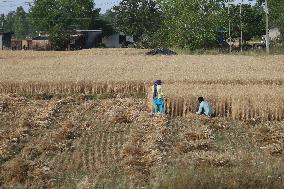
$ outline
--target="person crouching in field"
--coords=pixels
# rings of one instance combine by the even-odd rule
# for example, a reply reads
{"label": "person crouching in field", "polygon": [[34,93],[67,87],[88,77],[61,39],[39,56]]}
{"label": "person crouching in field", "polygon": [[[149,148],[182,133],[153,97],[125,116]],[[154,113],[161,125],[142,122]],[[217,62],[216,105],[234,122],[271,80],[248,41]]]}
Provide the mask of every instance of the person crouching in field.
{"label": "person crouching in field", "polygon": [[152,88],[153,96],[153,100],[154,112],[156,113],[161,112],[159,113],[164,113],[164,105],[165,105],[163,92],[162,89],[162,84],[161,80],[156,80],[154,83],[153,87]]}
{"label": "person crouching in field", "polygon": [[209,117],[212,117],[213,115],[213,111],[211,105],[210,106],[209,102],[205,101],[203,97],[199,97],[198,99],[199,103],[200,103],[198,112],[196,112],[196,114],[201,115],[203,114]]}

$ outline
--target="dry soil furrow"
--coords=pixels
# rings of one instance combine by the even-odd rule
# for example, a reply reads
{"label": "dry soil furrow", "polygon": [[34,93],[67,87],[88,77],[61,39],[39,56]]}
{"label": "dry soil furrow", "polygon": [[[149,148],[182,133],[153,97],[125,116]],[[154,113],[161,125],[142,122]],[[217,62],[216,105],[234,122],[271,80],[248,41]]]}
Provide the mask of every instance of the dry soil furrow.
{"label": "dry soil furrow", "polygon": [[99,132],[97,135],[98,141],[97,139],[97,143],[95,147],[96,157],[96,163],[97,165],[101,163],[103,158],[102,155],[102,144],[103,138],[105,134],[103,132]]}
{"label": "dry soil furrow", "polygon": [[86,134],[84,135],[83,136],[84,140],[83,141],[80,148],[82,149],[81,154],[83,162],[83,167],[81,168],[85,171],[83,172],[88,172],[90,168],[89,155],[91,149],[90,142],[90,135]]}
{"label": "dry soil furrow", "polygon": [[114,138],[112,140],[113,142],[111,146],[111,151],[112,149],[111,153],[114,161],[117,161],[115,160],[119,159],[119,150],[121,146],[120,145],[119,136],[118,138],[119,133],[113,133],[112,137]]}
{"label": "dry soil furrow", "polygon": [[163,117],[156,117],[152,118],[148,118],[147,122],[143,123],[139,128],[133,128],[131,132],[127,142],[123,145],[122,153],[123,161],[126,173],[128,174],[131,179],[139,179],[147,182],[153,173],[151,171],[154,167],[154,163],[158,167],[162,165],[163,157],[163,153],[160,149],[158,144],[164,142],[163,130],[166,129],[167,118]]}
{"label": "dry soil furrow", "polygon": [[108,142],[109,132],[104,132],[102,139],[102,142],[100,147],[101,149],[101,157],[100,159],[103,164],[107,165],[109,163],[108,160],[109,162],[108,146],[109,145]]}
{"label": "dry soil furrow", "polygon": [[81,151],[82,145],[84,138],[81,137],[76,143],[74,146],[74,148],[71,155],[70,160],[70,165],[72,168],[70,169],[77,170],[81,170],[82,166],[83,166],[82,161],[82,154],[80,153]]}
{"label": "dry soil furrow", "polygon": [[89,168],[89,172],[92,172],[96,171],[96,165],[95,167],[96,160],[95,155],[96,157],[95,149],[97,148],[95,148],[97,140],[97,137],[93,134],[95,133],[89,133],[89,149],[90,147],[88,155]]}

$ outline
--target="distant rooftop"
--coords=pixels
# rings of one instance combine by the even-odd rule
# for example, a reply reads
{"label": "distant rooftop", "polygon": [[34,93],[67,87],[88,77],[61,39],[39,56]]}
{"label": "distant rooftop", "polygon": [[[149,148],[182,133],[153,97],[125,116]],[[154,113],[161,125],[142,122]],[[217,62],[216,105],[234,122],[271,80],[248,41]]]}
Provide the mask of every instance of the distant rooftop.
{"label": "distant rooftop", "polygon": [[102,32],[102,30],[75,30],[78,32]]}
{"label": "distant rooftop", "polygon": [[0,35],[11,34],[15,34],[12,32],[0,32]]}

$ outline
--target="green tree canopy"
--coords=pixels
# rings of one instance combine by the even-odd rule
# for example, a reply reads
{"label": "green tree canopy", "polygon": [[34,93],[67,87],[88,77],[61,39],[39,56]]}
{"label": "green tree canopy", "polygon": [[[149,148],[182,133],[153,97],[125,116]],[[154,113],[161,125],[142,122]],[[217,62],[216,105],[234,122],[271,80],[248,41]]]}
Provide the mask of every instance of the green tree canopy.
{"label": "green tree canopy", "polygon": [[[22,6],[18,7],[17,7],[16,11],[12,11],[7,14],[8,15],[1,14],[0,19],[0,24],[1,24],[0,28],[5,32],[13,32],[16,39],[24,39],[29,36],[30,36],[31,32],[32,32],[30,24],[28,17],[28,13],[26,13]],[[2,25],[3,23],[3,27]]]}
{"label": "green tree canopy", "polygon": [[114,23],[115,16],[115,12],[111,9],[107,9],[105,13],[101,14],[101,18],[105,21],[111,24]]}
{"label": "green tree canopy", "polygon": [[4,30],[4,28],[5,16],[6,15],[2,14],[0,16],[0,31],[3,32]]}
{"label": "green tree canopy", "polygon": [[19,39],[24,39],[29,35],[31,31],[30,30],[30,25],[29,21],[27,17],[28,14],[25,11],[21,5],[20,7],[18,7],[15,13],[14,18],[14,24],[13,22],[14,28],[14,33],[16,38]]}
{"label": "green tree canopy", "polygon": [[33,21],[34,28],[40,31],[49,31],[56,25],[60,25],[66,29],[75,28],[84,29],[88,29],[92,21],[92,17],[94,13],[95,9],[94,8],[94,4],[93,0],[52,0],[54,1],[48,0],[35,0],[34,4],[30,10],[30,16]]}
{"label": "green tree canopy", "polygon": [[[273,27],[277,27],[280,31],[281,35],[281,39],[284,46],[284,1],[282,0],[267,0],[268,4],[269,14],[270,28]],[[265,0],[257,0],[258,4],[263,6],[264,7]]]}
{"label": "green tree canopy", "polygon": [[[231,34],[233,38],[237,38],[240,37],[241,25],[242,23],[243,35],[243,39],[244,41],[248,41],[254,37],[259,37],[265,34],[265,17],[262,7],[258,6],[259,5],[254,6],[247,4],[243,4],[242,7],[242,15],[240,15],[240,5],[230,5],[230,14],[227,18],[231,21]],[[224,10],[225,12],[228,10]]]}
{"label": "green tree canopy", "polygon": [[103,32],[103,36],[109,36],[115,33],[113,22],[113,17],[114,17],[113,13],[109,10],[105,11],[107,12],[103,14],[100,14],[100,9],[97,9],[97,13],[94,15],[94,19],[92,19],[96,21],[92,22],[91,27],[93,29],[101,29]]}
{"label": "green tree canopy", "polygon": [[141,47],[142,46],[148,46],[147,42],[151,42],[150,37],[160,29],[162,22],[162,13],[160,8],[156,1],[152,0],[122,0],[118,5],[113,8],[115,15],[114,21],[116,30],[123,32],[129,35],[133,35],[135,40],[138,42],[142,42],[144,41],[145,43],[144,45],[141,43]]}
{"label": "green tree canopy", "polygon": [[160,2],[165,13],[166,17],[164,26],[167,34],[167,39],[168,45],[173,46],[178,46],[178,47],[194,49],[205,47],[209,47],[216,44],[217,33],[221,29],[224,19],[222,16],[222,0],[198,0],[162,0]]}
{"label": "green tree canopy", "polygon": [[68,33],[74,29],[90,29],[94,21],[97,12],[94,6],[94,0],[35,0],[34,4],[30,10],[30,16],[32,23],[34,27],[37,31],[45,31],[50,33],[50,40],[54,49],[56,50],[62,50],[66,48],[68,37]]}
{"label": "green tree canopy", "polygon": [[4,15],[2,15],[2,19],[4,18],[3,24],[3,28],[4,32],[14,32],[15,28],[14,29],[15,15],[15,11],[13,11],[9,12],[6,16]]}

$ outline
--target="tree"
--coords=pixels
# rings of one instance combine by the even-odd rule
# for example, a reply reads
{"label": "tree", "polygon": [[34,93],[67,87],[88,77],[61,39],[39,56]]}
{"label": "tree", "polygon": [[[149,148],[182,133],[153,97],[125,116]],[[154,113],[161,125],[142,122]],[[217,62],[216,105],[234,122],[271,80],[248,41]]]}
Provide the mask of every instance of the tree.
{"label": "tree", "polygon": [[28,36],[30,31],[29,30],[29,21],[27,19],[27,14],[24,10],[22,6],[21,6],[19,7],[18,7],[15,13],[14,18],[14,24],[13,22],[14,28],[14,33],[16,38],[19,39],[24,39]]}
{"label": "tree", "polygon": [[113,10],[109,9],[105,11],[105,13],[100,15],[102,20],[103,20],[111,24],[114,23],[115,16],[115,12]]}
{"label": "tree", "polygon": [[12,11],[7,14],[8,15],[1,14],[0,17],[0,27],[2,31],[7,32],[13,32],[16,39],[24,39],[29,36],[30,36],[33,31],[29,21],[28,17],[28,13],[25,12],[23,8],[24,7],[19,6],[21,7],[17,7],[16,11]]}
{"label": "tree", "polygon": [[189,48],[193,50],[198,48],[211,47],[217,44],[217,33],[221,28],[224,21],[222,14],[222,0],[202,0],[198,1],[194,0],[161,0],[160,2],[163,10],[166,14],[166,18],[164,21],[164,28],[162,33],[164,34],[166,41],[168,46],[175,46],[183,48]]}
{"label": "tree", "polygon": [[56,50],[65,50],[65,49],[68,45],[69,44],[70,36],[69,32],[66,32],[64,28],[61,24],[56,24],[50,31],[49,33],[50,41],[51,44],[53,49]]}
{"label": "tree", "polygon": [[102,27],[103,32],[103,36],[109,36],[116,32],[116,30],[114,28],[114,19],[115,15],[113,11],[111,10],[107,10],[106,13],[102,14],[99,15],[100,20],[99,24],[97,21],[97,25]]}
{"label": "tree", "polygon": [[15,28],[14,29],[15,16],[15,12],[13,11],[9,12],[5,17],[4,24],[3,23],[4,27],[3,29],[4,31],[5,32],[14,32]]}
{"label": "tree", "polygon": [[92,21],[91,19],[94,12],[94,4],[93,0],[39,0],[35,0],[34,4],[30,10],[30,16],[33,21],[33,24],[37,30],[42,31],[49,31],[55,26],[59,24],[63,26],[66,29],[72,27],[82,29],[88,29]]}
{"label": "tree", "polygon": [[109,13],[107,13],[111,10],[109,10],[104,14],[100,14],[100,9],[96,9],[96,11],[94,15],[92,20],[94,20],[91,25],[91,29],[101,29],[103,32],[103,36],[109,36],[115,33],[114,27]]}
{"label": "tree", "polygon": [[72,30],[77,29],[90,29],[94,21],[97,11],[94,7],[94,0],[36,0],[30,10],[30,18],[34,27],[38,31],[45,31],[51,33],[50,37],[53,47],[57,50],[65,50],[66,46],[65,40],[67,39],[65,35]]}
{"label": "tree", "polygon": [[115,15],[114,21],[115,25],[115,29],[118,31],[123,32],[129,35],[133,35],[136,42],[139,42],[142,47],[146,47],[151,46],[151,36],[155,33],[161,28],[162,24],[162,16],[163,14],[159,6],[156,1],[150,0],[122,0],[118,6],[113,7]]}
{"label": "tree", "polygon": [[2,14],[0,16],[0,31],[3,32],[4,30],[4,28],[5,16],[6,15]]}
{"label": "tree", "polygon": [[[266,0],[268,1],[269,17],[270,24],[270,28],[273,27],[277,27],[280,31],[281,35],[281,39],[283,46],[284,44],[284,8],[284,2],[281,0],[282,1],[276,0]],[[263,6],[264,7],[265,0],[257,0],[258,4]]]}
{"label": "tree", "polygon": [[[234,38],[240,38],[241,24],[242,22],[243,35],[243,39],[244,41],[248,41],[254,37],[260,37],[265,34],[265,18],[264,16],[262,7],[258,6],[259,5],[253,6],[252,6],[248,4],[243,4],[242,7],[242,15],[240,15],[240,5],[230,5],[230,14],[228,18],[229,19],[231,20],[231,36]],[[223,11],[227,12],[227,9]]]}

